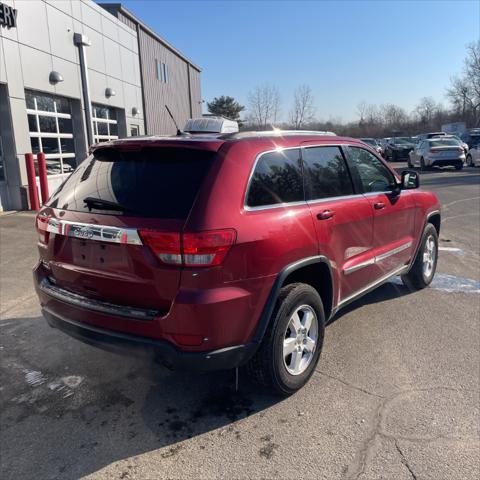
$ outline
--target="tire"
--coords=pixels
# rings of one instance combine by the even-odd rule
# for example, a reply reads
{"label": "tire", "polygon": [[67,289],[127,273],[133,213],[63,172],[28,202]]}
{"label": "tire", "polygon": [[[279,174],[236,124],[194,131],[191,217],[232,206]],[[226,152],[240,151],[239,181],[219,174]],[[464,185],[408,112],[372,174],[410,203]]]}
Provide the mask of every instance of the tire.
{"label": "tire", "polygon": [[[247,372],[253,381],[282,395],[291,395],[305,385],[314,372],[319,359],[323,344],[325,325],[325,317],[322,301],[317,291],[309,285],[301,283],[294,283],[286,286],[281,289],[266,332],[258,351],[246,366]],[[307,337],[302,337],[305,333],[296,336],[292,324],[296,312],[298,312],[297,318],[302,326],[306,318],[312,314],[311,326],[307,333]],[[288,348],[296,348],[290,355],[285,356],[286,344],[288,340]],[[293,371],[298,364],[297,373],[292,373],[289,368]],[[305,338],[313,339],[315,337],[315,344]],[[298,352],[297,348],[302,348],[302,352]],[[316,321],[316,333],[314,327]]]}
{"label": "tire", "polygon": [[426,171],[427,169],[427,165],[426,167],[425,163],[423,156],[420,160],[420,170],[422,171]]}
{"label": "tire", "polygon": [[407,161],[407,164],[408,168],[413,168],[413,164],[411,162],[410,156]]}
{"label": "tire", "polygon": [[[420,246],[412,266],[408,273],[401,277],[404,284],[409,288],[418,290],[427,287],[432,281],[435,274],[438,258],[438,235],[436,229],[432,224],[428,223],[424,230]],[[425,268],[426,258],[432,245],[430,242],[433,242],[433,257],[431,254],[428,263],[430,268]]]}
{"label": "tire", "polygon": [[473,167],[475,166],[474,163],[472,155],[468,155],[466,159],[466,162],[468,166]]}

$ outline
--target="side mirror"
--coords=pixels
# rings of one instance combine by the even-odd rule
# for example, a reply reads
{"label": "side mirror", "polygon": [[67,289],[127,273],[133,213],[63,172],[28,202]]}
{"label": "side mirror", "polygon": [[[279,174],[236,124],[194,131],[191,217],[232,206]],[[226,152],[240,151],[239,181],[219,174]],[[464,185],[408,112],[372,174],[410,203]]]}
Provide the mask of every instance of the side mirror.
{"label": "side mirror", "polygon": [[402,189],[406,190],[409,189],[414,189],[419,188],[420,184],[419,173],[413,170],[406,170],[402,172],[401,177],[401,183]]}

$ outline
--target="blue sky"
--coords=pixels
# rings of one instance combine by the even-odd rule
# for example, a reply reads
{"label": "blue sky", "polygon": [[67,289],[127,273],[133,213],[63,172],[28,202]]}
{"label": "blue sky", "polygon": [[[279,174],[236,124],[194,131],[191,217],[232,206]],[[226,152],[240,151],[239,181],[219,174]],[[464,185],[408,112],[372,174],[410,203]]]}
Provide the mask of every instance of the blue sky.
{"label": "blue sky", "polygon": [[447,105],[445,91],[451,77],[462,70],[466,44],[480,38],[480,0],[466,1],[340,1],[334,2],[312,1],[182,1],[126,0],[121,3],[202,68],[202,98],[207,101],[218,95],[232,95],[246,106],[249,90],[266,82],[277,86],[281,92],[283,117],[287,116],[295,86],[308,83],[314,92],[318,118],[325,120],[333,118],[349,121],[357,118],[357,105],[363,100],[369,103],[396,103],[411,112],[421,97],[430,96]]}

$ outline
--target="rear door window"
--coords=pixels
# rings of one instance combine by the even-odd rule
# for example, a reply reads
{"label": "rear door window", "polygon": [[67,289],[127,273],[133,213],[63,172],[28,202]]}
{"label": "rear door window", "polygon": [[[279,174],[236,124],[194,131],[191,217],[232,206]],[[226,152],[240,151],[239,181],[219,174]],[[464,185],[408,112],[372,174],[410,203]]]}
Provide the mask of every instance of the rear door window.
{"label": "rear door window", "polygon": [[305,172],[305,178],[307,197],[308,200],[314,200],[326,198],[350,195],[354,193],[351,179],[346,164],[345,160],[339,147],[331,146],[327,147],[312,147],[303,149],[303,156]]}
{"label": "rear door window", "polygon": [[288,203],[302,201],[305,199],[304,194],[300,155],[300,149],[290,149],[276,152],[264,153],[257,162],[248,188],[246,205],[250,207],[271,206],[284,203]]}
{"label": "rear door window", "polygon": [[50,207],[82,212],[93,212],[106,214],[171,219],[185,219],[188,215],[202,183],[212,164],[214,153],[206,151],[181,148],[145,148],[139,151],[127,152],[111,148],[103,148],[98,150],[83,162],[52,197],[49,203]]}

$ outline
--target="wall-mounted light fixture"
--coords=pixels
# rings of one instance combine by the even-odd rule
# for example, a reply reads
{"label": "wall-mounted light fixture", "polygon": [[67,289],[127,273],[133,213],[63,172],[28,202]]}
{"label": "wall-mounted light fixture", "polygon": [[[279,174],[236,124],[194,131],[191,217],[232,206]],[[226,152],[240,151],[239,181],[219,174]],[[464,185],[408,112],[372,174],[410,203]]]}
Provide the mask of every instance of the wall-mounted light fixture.
{"label": "wall-mounted light fixture", "polygon": [[108,99],[109,98],[116,95],[116,91],[109,87],[105,89],[105,95]]}
{"label": "wall-mounted light fixture", "polygon": [[132,115],[135,116],[138,114],[139,114],[139,109],[137,107],[133,107],[132,110]]}
{"label": "wall-mounted light fixture", "polygon": [[63,76],[58,72],[56,71],[51,71],[49,75],[49,82],[54,85],[60,82],[63,82],[64,80]]}

